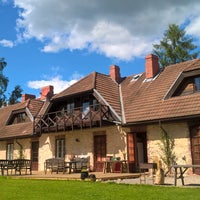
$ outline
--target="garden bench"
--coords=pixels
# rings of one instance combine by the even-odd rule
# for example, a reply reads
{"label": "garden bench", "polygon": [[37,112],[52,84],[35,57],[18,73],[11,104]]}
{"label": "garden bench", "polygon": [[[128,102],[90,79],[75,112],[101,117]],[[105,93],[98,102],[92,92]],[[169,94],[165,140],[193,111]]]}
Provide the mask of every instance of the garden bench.
{"label": "garden bench", "polygon": [[2,177],[4,175],[4,171],[8,172],[7,173],[7,176],[10,169],[11,171],[11,175],[12,173],[12,169],[13,171],[14,167],[11,161],[11,160],[0,160],[1,172]]}
{"label": "garden bench", "polygon": [[65,160],[61,158],[51,158],[46,160],[45,159],[44,166],[44,170],[46,175],[48,169],[52,174],[54,171],[58,174],[59,171],[62,171],[64,174],[67,166],[65,166]]}
{"label": "garden bench", "polygon": [[29,169],[30,174],[32,174],[31,160],[25,159],[16,159],[14,160],[0,160],[1,174],[4,175],[4,171],[6,171],[7,173],[7,175],[9,175],[8,173],[10,170],[11,172],[11,176],[14,169],[15,173],[16,175],[18,171],[20,175],[22,174],[22,170],[25,170],[25,173],[26,175]]}
{"label": "garden bench", "polygon": [[29,174],[27,173],[29,169],[29,173],[32,174],[32,164],[31,160],[25,159],[15,159],[17,160],[12,160],[12,164],[13,164],[15,171],[15,175],[18,171],[21,176],[23,170],[24,172],[25,170],[25,174]]}

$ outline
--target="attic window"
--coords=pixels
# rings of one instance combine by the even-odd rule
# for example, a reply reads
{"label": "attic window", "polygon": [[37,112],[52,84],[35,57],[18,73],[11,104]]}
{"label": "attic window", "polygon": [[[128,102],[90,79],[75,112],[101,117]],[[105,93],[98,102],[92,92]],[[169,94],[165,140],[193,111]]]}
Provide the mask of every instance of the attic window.
{"label": "attic window", "polygon": [[21,113],[16,113],[12,115],[10,121],[9,119],[8,125],[14,124],[23,123],[30,121],[29,117],[27,116],[26,112],[19,112]]}
{"label": "attic window", "polygon": [[200,77],[196,77],[194,80],[195,89],[196,91],[200,91]]}
{"label": "attic window", "polygon": [[184,79],[180,85],[176,90],[173,96],[183,96],[195,93],[200,91],[200,76],[197,76],[193,77],[188,77]]}

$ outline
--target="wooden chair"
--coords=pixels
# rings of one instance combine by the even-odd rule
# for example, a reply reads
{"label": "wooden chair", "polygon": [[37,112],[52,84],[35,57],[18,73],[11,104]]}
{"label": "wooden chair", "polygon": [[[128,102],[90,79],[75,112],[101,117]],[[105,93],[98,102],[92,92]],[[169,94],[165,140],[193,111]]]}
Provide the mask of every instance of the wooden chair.
{"label": "wooden chair", "polygon": [[147,179],[149,176],[152,180],[153,184],[154,184],[155,175],[155,171],[157,168],[157,164],[155,163],[141,163],[139,164],[140,178],[140,184],[143,183],[147,184],[145,183],[147,183]]}

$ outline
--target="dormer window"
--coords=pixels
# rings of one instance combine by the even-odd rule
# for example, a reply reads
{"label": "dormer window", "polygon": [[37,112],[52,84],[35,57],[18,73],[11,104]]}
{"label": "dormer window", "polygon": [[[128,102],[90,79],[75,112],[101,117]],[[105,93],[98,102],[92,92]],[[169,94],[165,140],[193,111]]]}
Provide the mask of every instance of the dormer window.
{"label": "dormer window", "polygon": [[179,75],[173,84],[169,89],[169,90],[166,94],[164,98],[164,99],[168,99],[172,97],[183,96],[190,95],[195,93],[200,92],[200,69],[198,68],[199,69],[190,70],[186,70],[179,74]]}
{"label": "dormer window", "polygon": [[200,77],[196,77],[194,80],[194,81],[195,89],[194,87],[195,91],[200,91]]}
{"label": "dormer window", "polygon": [[20,123],[24,123],[30,121],[30,118],[28,117],[26,112],[18,112],[20,113],[16,113],[12,114],[12,115],[8,123],[8,125],[16,124]]}
{"label": "dormer window", "polygon": [[196,76],[194,77],[188,77],[184,79],[183,80],[181,84],[179,86],[174,93],[173,97],[174,96],[183,96],[192,94],[200,91],[200,76]]}

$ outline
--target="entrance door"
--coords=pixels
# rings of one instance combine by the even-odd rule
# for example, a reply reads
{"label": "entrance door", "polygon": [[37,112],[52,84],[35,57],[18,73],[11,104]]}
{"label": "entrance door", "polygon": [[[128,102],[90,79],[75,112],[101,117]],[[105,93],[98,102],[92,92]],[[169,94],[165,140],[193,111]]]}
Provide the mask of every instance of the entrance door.
{"label": "entrance door", "polygon": [[128,155],[129,171],[131,172],[135,172],[135,134],[129,133],[128,132],[127,139],[128,151]]}
{"label": "entrance door", "polygon": [[[191,132],[191,140],[192,154],[193,162],[192,164],[200,165],[200,127],[196,127],[192,129]],[[200,176],[200,170],[199,168],[195,168],[194,171],[195,174],[199,174]]]}
{"label": "entrance door", "polygon": [[32,166],[32,170],[33,170],[37,171],[38,169],[38,159],[39,145],[39,141],[33,141],[31,147],[31,156]]}
{"label": "entrance door", "polygon": [[144,163],[145,162],[144,159],[144,146],[142,142],[137,142],[137,146],[138,158],[138,163]]}
{"label": "entrance door", "polygon": [[103,170],[103,162],[101,161],[105,161],[106,155],[106,135],[97,135],[95,136],[94,137],[94,165],[95,169],[93,170],[100,172],[104,171]]}
{"label": "entrance door", "polygon": [[130,172],[134,172],[138,171],[139,162],[140,163],[148,162],[147,161],[147,150],[146,137],[146,133],[140,132],[142,133],[129,133],[127,136],[128,154],[129,170]]}
{"label": "entrance door", "polygon": [[144,133],[140,132],[142,133],[138,133],[136,134],[137,140],[137,164],[139,165],[141,163],[146,163],[147,161],[147,144],[146,133]]}

